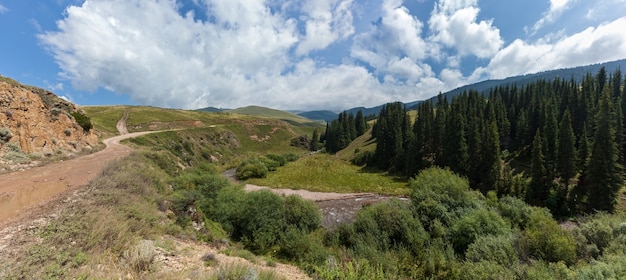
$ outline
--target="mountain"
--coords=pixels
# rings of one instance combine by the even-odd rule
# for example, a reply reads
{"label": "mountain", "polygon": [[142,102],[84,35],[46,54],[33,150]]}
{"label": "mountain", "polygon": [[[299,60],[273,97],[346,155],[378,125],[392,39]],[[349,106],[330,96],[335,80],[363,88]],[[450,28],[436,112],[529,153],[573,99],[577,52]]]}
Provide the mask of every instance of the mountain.
{"label": "mountain", "polygon": [[312,120],[322,120],[320,121],[330,122],[338,117],[338,114],[334,112],[327,110],[319,110],[317,111],[300,112],[296,114],[298,115]]}
{"label": "mountain", "polygon": [[213,113],[223,112],[231,109],[227,109],[212,107],[207,107],[205,108],[198,109],[195,111],[210,112],[215,112]]}

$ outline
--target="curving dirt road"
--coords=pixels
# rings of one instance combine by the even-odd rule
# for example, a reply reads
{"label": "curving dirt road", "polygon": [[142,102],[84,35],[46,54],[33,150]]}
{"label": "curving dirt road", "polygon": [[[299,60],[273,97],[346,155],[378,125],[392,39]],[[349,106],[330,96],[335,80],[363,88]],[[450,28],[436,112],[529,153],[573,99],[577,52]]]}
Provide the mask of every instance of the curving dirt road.
{"label": "curving dirt road", "polygon": [[[62,192],[86,185],[90,180],[94,179],[105,166],[112,160],[124,157],[130,154],[132,149],[119,143],[122,140],[151,133],[155,133],[160,131],[147,131],[120,135],[103,140],[106,148],[95,153],[68,160],[33,168],[23,171],[4,174],[0,175],[0,226],[19,216],[29,208],[47,202]],[[125,128],[125,123],[121,125]]]}

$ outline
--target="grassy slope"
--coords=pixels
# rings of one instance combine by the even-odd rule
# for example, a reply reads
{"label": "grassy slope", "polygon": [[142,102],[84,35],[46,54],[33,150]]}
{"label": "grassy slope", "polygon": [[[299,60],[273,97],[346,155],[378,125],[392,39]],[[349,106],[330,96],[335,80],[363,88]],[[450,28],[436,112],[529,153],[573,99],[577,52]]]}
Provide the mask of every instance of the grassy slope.
{"label": "grassy slope", "polygon": [[351,192],[371,192],[383,194],[400,195],[404,195],[408,193],[407,182],[400,180],[394,180],[385,173],[379,172],[368,172],[357,166],[331,155],[325,154],[316,154],[302,158],[295,162],[290,163],[274,172],[270,172],[266,179],[251,179],[248,183],[279,188],[304,189],[323,192],[338,192],[342,193]]}
{"label": "grassy slope", "polygon": [[229,113],[248,115],[259,117],[266,117],[275,119],[279,119],[290,123],[293,125],[320,125],[320,123],[295,114],[279,110],[264,107],[256,106],[248,106],[227,111]]}

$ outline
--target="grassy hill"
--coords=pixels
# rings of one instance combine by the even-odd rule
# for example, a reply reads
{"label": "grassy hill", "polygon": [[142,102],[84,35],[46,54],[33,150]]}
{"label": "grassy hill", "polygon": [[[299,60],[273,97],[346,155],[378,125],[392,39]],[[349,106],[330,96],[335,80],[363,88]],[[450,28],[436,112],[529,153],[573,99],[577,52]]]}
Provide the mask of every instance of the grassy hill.
{"label": "grassy hill", "polygon": [[233,114],[249,115],[250,116],[269,118],[279,119],[288,122],[293,125],[321,125],[320,123],[292,113],[284,111],[269,108],[258,106],[249,106],[226,111],[227,112]]}

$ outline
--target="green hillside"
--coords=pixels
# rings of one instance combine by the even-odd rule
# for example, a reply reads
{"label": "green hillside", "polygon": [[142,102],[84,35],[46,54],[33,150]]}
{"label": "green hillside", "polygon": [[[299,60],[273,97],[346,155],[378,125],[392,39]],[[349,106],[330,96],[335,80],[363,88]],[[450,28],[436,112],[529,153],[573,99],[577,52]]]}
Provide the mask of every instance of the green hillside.
{"label": "green hillside", "polygon": [[274,109],[258,106],[248,106],[244,107],[226,111],[226,112],[234,114],[250,115],[251,116],[273,118],[282,120],[290,123],[294,125],[313,125],[315,124],[320,125],[320,123],[289,112]]}

